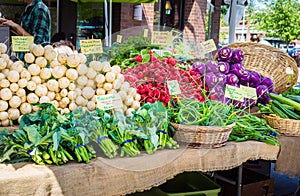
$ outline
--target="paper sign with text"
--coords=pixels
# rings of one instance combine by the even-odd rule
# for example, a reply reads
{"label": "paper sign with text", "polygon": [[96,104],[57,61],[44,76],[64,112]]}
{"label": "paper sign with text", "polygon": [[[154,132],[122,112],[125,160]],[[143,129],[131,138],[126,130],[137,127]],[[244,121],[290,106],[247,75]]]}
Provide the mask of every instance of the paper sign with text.
{"label": "paper sign with text", "polygon": [[81,53],[82,52],[84,54],[88,54],[103,53],[103,51],[101,39],[89,39],[87,40],[80,40]]}
{"label": "paper sign with text", "polygon": [[244,101],[244,97],[243,93],[241,89],[237,87],[229,85],[226,85],[225,93],[225,97],[239,101]]}
{"label": "paper sign with text", "polygon": [[32,36],[12,36],[12,50],[15,52],[25,52],[30,51],[29,46],[33,43],[34,39],[34,37]]}
{"label": "paper sign with text", "polygon": [[109,94],[105,95],[97,96],[96,95],[97,107],[103,110],[109,110],[114,108],[113,102],[114,96],[113,94]]}
{"label": "paper sign with text", "polygon": [[153,31],[151,39],[151,44],[156,45],[168,46],[172,44],[172,32],[164,31]]}
{"label": "paper sign with text", "polygon": [[181,92],[178,81],[176,80],[169,80],[171,81],[167,81],[167,85],[169,90],[170,95],[174,95],[181,94]]}
{"label": "paper sign with text", "polygon": [[123,106],[123,102],[120,96],[117,94],[119,96],[113,95],[113,101],[112,99],[113,103],[113,108],[122,108]]}
{"label": "paper sign with text", "polygon": [[117,35],[117,42],[120,43],[122,42],[122,35]]}
{"label": "paper sign with text", "polygon": [[213,39],[209,39],[211,40],[208,40],[204,42],[201,43],[201,45],[202,45],[204,49],[204,53],[206,54],[214,51],[217,50],[216,45]]}
{"label": "paper sign with text", "polygon": [[145,38],[148,37],[148,29],[144,29],[144,36]]}
{"label": "paper sign with text", "polygon": [[245,98],[257,100],[257,95],[256,88],[254,88],[246,86],[240,85],[240,89],[241,89]]}

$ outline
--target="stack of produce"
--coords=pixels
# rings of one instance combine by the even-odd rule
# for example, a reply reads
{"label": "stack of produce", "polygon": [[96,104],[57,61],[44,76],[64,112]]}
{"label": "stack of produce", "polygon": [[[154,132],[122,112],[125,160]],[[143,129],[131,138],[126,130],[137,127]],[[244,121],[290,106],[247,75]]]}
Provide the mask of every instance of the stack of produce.
{"label": "stack of produce", "polygon": [[[260,103],[266,103],[269,101],[268,94],[274,91],[274,85],[271,79],[263,76],[259,73],[255,71],[250,71],[246,69],[243,64],[244,54],[242,50],[238,49],[232,50],[230,47],[226,46],[218,50],[217,57],[217,62],[213,61],[209,61],[205,63],[197,62],[193,63],[193,70],[198,73],[204,75],[206,84],[209,88],[219,100],[224,100],[224,88],[226,84],[240,88],[240,85],[248,86],[256,89],[259,104]],[[253,104],[254,100],[245,99],[244,102],[233,101],[239,107],[246,107]]]}
{"label": "stack of produce", "polygon": [[176,66],[176,59],[170,57],[168,58],[163,58],[161,61],[155,58],[153,61],[140,64],[133,69],[129,68],[124,73],[125,80],[129,82],[133,87],[137,88],[137,92],[141,95],[141,104],[149,102],[153,103],[158,100],[162,102],[166,107],[170,99],[170,95],[167,83],[169,81],[177,80],[181,93],[177,96],[182,97],[192,98],[200,101],[204,101],[206,92],[203,91],[204,87],[204,83],[202,82],[201,75],[190,69],[186,70],[180,68]]}
{"label": "stack of produce", "polygon": [[31,105],[31,103],[43,103],[47,102],[51,103],[57,108],[61,110],[63,114],[72,111],[79,106],[92,111],[96,109],[96,95],[114,94],[122,100],[123,105],[120,109],[128,114],[140,107],[139,101],[140,97],[135,88],[131,88],[129,83],[124,81],[124,77],[119,66],[112,66],[107,62],[92,61],[88,63],[85,55],[80,53],[74,53],[70,54],[62,53],[57,53],[55,49],[50,45],[44,46],[32,44],[30,47],[30,52],[26,53],[24,57],[25,63],[20,60],[13,62],[6,53],[7,48],[5,44],[0,44],[1,51],[0,58],[0,122],[2,126],[7,126],[17,121],[21,115],[37,111],[38,108]]}

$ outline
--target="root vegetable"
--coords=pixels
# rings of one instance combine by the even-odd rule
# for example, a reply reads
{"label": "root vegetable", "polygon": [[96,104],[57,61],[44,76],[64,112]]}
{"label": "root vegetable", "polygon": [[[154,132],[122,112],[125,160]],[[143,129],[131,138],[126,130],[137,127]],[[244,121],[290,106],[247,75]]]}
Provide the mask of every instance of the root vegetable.
{"label": "root vegetable", "polygon": [[70,111],[72,111],[76,109],[77,107],[76,103],[75,102],[71,102],[69,105],[69,107],[68,107]]}
{"label": "root vegetable", "polygon": [[20,88],[25,88],[27,85],[28,81],[25,79],[20,79],[18,82],[19,89]]}
{"label": "root vegetable", "polygon": [[0,87],[3,88],[8,88],[10,86],[10,82],[6,79],[2,79],[0,82]]}
{"label": "root vegetable", "polygon": [[7,101],[1,100],[0,101],[0,111],[3,112],[1,111],[6,111],[8,109],[8,105]]}
{"label": "root vegetable", "polygon": [[67,63],[67,61],[68,55],[65,53],[58,53],[57,57],[57,61],[62,65],[65,65],[63,64]]}
{"label": "root vegetable", "polygon": [[141,99],[141,95],[137,93],[134,97],[134,98],[136,101],[140,101]]}
{"label": "root vegetable", "polygon": [[68,90],[66,89],[62,89],[60,92],[61,97],[64,98],[62,97],[67,97],[68,95]]}
{"label": "root vegetable", "polygon": [[44,85],[41,84],[37,85],[37,86],[35,90],[35,94],[40,97],[45,96],[47,95],[48,91],[47,87]]}
{"label": "root vegetable", "polygon": [[22,97],[26,96],[26,92],[25,89],[21,88],[20,88],[16,91],[16,95],[20,97]]}
{"label": "root vegetable", "polygon": [[112,83],[104,83],[103,88],[104,89],[107,91],[110,91],[113,87]]}
{"label": "root vegetable", "polygon": [[40,110],[39,106],[32,106],[33,113],[34,112],[35,112],[39,110]]}
{"label": "root vegetable", "polygon": [[82,96],[86,99],[88,100],[92,98],[95,94],[95,90],[93,88],[89,87],[84,87],[82,90]]}
{"label": "root vegetable", "polygon": [[17,92],[18,88],[19,90],[19,85],[16,83],[11,83],[10,86],[10,90],[13,92]]}
{"label": "root vegetable", "polygon": [[124,104],[127,106],[131,106],[134,100],[133,97],[129,96],[127,96],[124,101]]}
{"label": "root vegetable", "polygon": [[86,75],[89,79],[93,79],[97,76],[97,72],[93,69],[92,68],[88,68],[88,70],[86,74]]}
{"label": "root vegetable", "polygon": [[50,100],[50,101],[54,100],[55,96],[55,92],[51,91],[48,91],[47,96]]}
{"label": "root vegetable", "polygon": [[58,80],[59,87],[60,89],[64,89],[68,88],[69,84],[70,86],[70,81],[67,77],[63,77],[59,79]]}
{"label": "root vegetable", "polygon": [[35,90],[37,86],[35,82],[31,81],[28,81],[27,84],[27,86],[26,86],[29,91],[34,91]]}
{"label": "root vegetable", "polygon": [[88,101],[84,98],[85,97],[79,96],[77,97],[76,98],[75,103],[79,106],[86,106],[86,105]]}
{"label": "root vegetable", "polygon": [[128,108],[126,111],[126,116],[131,117],[132,116],[132,112],[134,112],[136,110],[132,108]]}
{"label": "root vegetable", "polygon": [[39,98],[36,94],[32,93],[29,93],[27,96],[27,102],[30,103],[38,103],[39,102]]}
{"label": "root vegetable", "polygon": [[123,91],[127,92],[130,87],[130,84],[127,82],[125,82],[121,85],[120,90]]}
{"label": "root vegetable", "polygon": [[112,72],[107,72],[105,75],[105,77],[106,81],[110,83],[114,81],[116,77],[116,74]]}
{"label": "root vegetable", "polygon": [[106,93],[106,91],[102,88],[97,88],[96,91],[96,95],[105,95]]}
{"label": "root vegetable", "polygon": [[111,71],[117,75],[118,74],[121,72],[121,68],[117,65],[115,65],[111,67]]}
{"label": "root vegetable", "polygon": [[9,119],[7,119],[2,121],[1,120],[1,125],[5,127],[5,126],[9,126],[10,124],[10,123]]}
{"label": "root vegetable", "polygon": [[35,61],[35,65],[36,64],[41,68],[43,68],[47,66],[47,62],[46,58],[45,58],[41,56],[42,57],[37,57]]}
{"label": "root vegetable", "polygon": [[111,71],[111,67],[109,62],[102,62],[103,67],[102,70],[104,73],[110,72]]}
{"label": "root vegetable", "polygon": [[87,103],[87,107],[89,111],[93,111],[96,109],[96,105],[95,102],[91,101],[88,101]]}
{"label": "root vegetable", "polygon": [[12,96],[10,100],[9,99],[9,104],[11,108],[18,108],[21,104],[21,98],[17,96]]}
{"label": "root vegetable", "polygon": [[51,104],[53,104],[57,109],[59,106],[59,104],[57,100],[53,100],[52,102],[51,100]]}
{"label": "root vegetable", "polygon": [[20,110],[21,114],[28,114],[32,112],[32,108],[31,104],[27,103],[22,103],[20,107]]}
{"label": "root vegetable", "polygon": [[122,101],[126,101],[125,100],[127,96],[127,93],[124,91],[119,91],[118,93],[122,100]]}
{"label": "root vegetable", "polygon": [[20,61],[16,61],[11,65],[10,69],[13,70],[18,71],[16,72],[21,73],[24,69],[24,63],[23,62],[19,60]]}
{"label": "root vegetable", "polygon": [[79,56],[76,54],[72,54],[68,56],[67,59],[67,63],[70,67],[75,68],[79,65],[81,60]]}
{"label": "root vegetable", "polygon": [[121,83],[124,83],[125,79],[123,74],[119,73],[118,75],[117,73],[117,79],[119,79]]}
{"label": "root vegetable", "polygon": [[43,96],[41,97],[40,98],[39,103],[49,103],[50,101],[49,97],[47,96]]}
{"label": "root vegetable", "polygon": [[82,64],[85,64],[87,62],[87,58],[86,57],[83,53],[79,53],[78,56],[80,60],[81,65]]}
{"label": "root vegetable", "polygon": [[62,104],[67,106],[70,102],[70,99],[67,97],[63,97],[61,101],[60,101]]}
{"label": "root vegetable", "polygon": [[76,87],[75,83],[71,82],[68,87],[68,88],[70,91],[74,91],[76,88]]}
{"label": "root vegetable", "polygon": [[51,50],[50,48],[48,49],[43,48],[45,49],[44,55],[45,57],[48,61],[51,61],[55,59],[57,55],[56,51],[52,48]]}
{"label": "root vegetable", "polygon": [[101,62],[99,61],[92,61],[89,63],[89,67],[96,71],[96,72],[100,72],[102,70],[103,66]]}
{"label": "root vegetable", "polygon": [[71,81],[75,81],[78,77],[78,73],[76,69],[68,69],[66,72],[66,77]]}
{"label": "root vegetable", "polygon": [[20,76],[18,72],[14,70],[12,70],[8,72],[7,77],[8,80],[13,83],[16,82],[18,82],[20,78]]}
{"label": "root vegetable", "polygon": [[50,78],[52,74],[51,71],[51,69],[49,68],[43,68],[42,70],[41,68],[40,77],[41,79],[46,80]]}
{"label": "root vegetable", "polygon": [[127,94],[130,96],[135,97],[135,96],[137,93],[135,88],[131,87],[129,89],[128,87]]}
{"label": "root vegetable", "polygon": [[74,91],[69,91],[67,97],[71,100],[75,100],[76,98],[76,92]]}
{"label": "root vegetable", "polygon": [[56,60],[54,60],[50,62],[50,67],[53,68],[57,66],[61,66],[62,64]]}
{"label": "root vegetable", "polygon": [[21,79],[26,79],[28,82],[31,78],[31,75],[29,71],[25,69],[21,71],[20,76]]}
{"label": "root vegetable", "polygon": [[3,43],[0,43],[0,52],[1,54],[5,54],[7,51],[7,45]]}
{"label": "root vegetable", "polygon": [[98,84],[103,84],[105,81],[106,80],[104,75],[102,74],[98,74],[95,79],[95,80],[97,83]]}
{"label": "root vegetable", "polygon": [[25,96],[21,97],[20,96],[21,99],[22,104],[23,103],[27,101],[27,97]]}
{"label": "root vegetable", "polygon": [[76,94],[76,96],[80,96],[82,93],[82,92],[81,88],[77,88],[74,90]]}
{"label": "root vegetable", "polygon": [[62,97],[60,93],[56,93],[55,96],[55,98],[54,99],[58,101],[61,101]]}
{"label": "root vegetable", "polygon": [[47,81],[46,85],[49,91],[57,92],[59,90],[59,86],[58,81],[54,79],[51,79]]}
{"label": "root vegetable", "polygon": [[6,112],[0,112],[0,121],[7,120],[8,118],[8,113]]}
{"label": "root vegetable", "polygon": [[87,65],[85,64],[79,64],[77,68],[76,69],[79,75],[85,75],[87,73],[88,69]]}
{"label": "root vegetable", "polygon": [[70,110],[67,108],[63,108],[61,111],[62,114],[65,114],[70,113]]}
{"label": "root vegetable", "polygon": [[82,76],[79,76],[77,80],[76,79],[77,84],[81,86],[85,86],[87,84],[88,80],[88,78],[84,75],[80,75]]}
{"label": "root vegetable", "polygon": [[10,108],[8,111],[8,115],[9,119],[13,120],[17,120],[18,119],[20,115],[20,111],[18,109],[14,108]]}
{"label": "root vegetable", "polygon": [[117,89],[115,90],[119,89],[120,89],[120,88],[122,84],[122,83],[120,79],[117,79],[113,81],[113,89]]}
{"label": "root vegetable", "polygon": [[87,84],[85,85],[94,89],[96,88],[96,84],[95,84],[94,80],[88,80]]}
{"label": "root vegetable", "polygon": [[6,68],[7,66],[7,62],[4,60],[6,59],[0,58],[0,70],[2,70]]}
{"label": "root vegetable", "polygon": [[58,79],[64,76],[67,70],[67,68],[65,66],[61,65],[62,66],[57,66],[53,68],[52,73],[53,77],[57,79]]}
{"label": "root vegetable", "polygon": [[2,73],[0,73],[0,81],[3,79],[5,79],[5,75]]}
{"label": "root vegetable", "polygon": [[36,64],[30,64],[27,69],[28,69],[29,73],[33,76],[39,75],[40,73],[40,67]]}
{"label": "root vegetable", "polygon": [[4,88],[0,90],[0,98],[3,100],[7,101],[11,99],[12,95],[12,93],[10,89],[8,88]]}
{"label": "root vegetable", "polygon": [[9,69],[6,69],[2,70],[1,74],[2,72],[6,77],[7,75],[10,70]]}
{"label": "root vegetable", "polygon": [[42,45],[39,44],[32,47],[32,52],[36,57],[43,56],[44,52],[44,49]]}
{"label": "root vegetable", "polygon": [[38,76],[33,76],[32,78],[31,76],[31,81],[32,81],[37,85],[41,84],[42,82],[41,78]]}
{"label": "root vegetable", "polygon": [[24,55],[24,59],[26,63],[31,64],[35,61],[35,56],[31,53],[27,53]]}

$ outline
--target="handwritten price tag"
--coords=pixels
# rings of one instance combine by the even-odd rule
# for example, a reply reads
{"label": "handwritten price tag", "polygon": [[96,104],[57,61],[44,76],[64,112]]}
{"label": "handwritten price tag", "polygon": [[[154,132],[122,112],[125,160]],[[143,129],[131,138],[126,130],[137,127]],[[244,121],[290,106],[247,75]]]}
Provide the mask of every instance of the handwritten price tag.
{"label": "handwritten price tag", "polygon": [[105,95],[97,96],[96,95],[97,107],[103,110],[109,110],[114,108],[113,102],[114,96],[113,94],[109,94]]}
{"label": "handwritten price tag", "polygon": [[176,80],[169,80],[171,81],[167,81],[167,85],[169,90],[170,95],[174,95],[181,94],[181,92],[178,81]]}
{"label": "handwritten price tag", "polygon": [[209,39],[211,40],[208,40],[204,42],[203,41],[200,45],[203,47],[204,51],[204,54],[206,54],[214,51],[217,50],[215,43],[213,39]]}
{"label": "handwritten price tag", "polygon": [[148,37],[148,29],[144,29],[144,36],[145,38]]}
{"label": "handwritten price tag", "polygon": [[172,44],[172,33],[167,31],[153,31],[151,39],[151,44],[156,45],[168,46]]}
{"label": "handwritten price tag", "polygon": [[225,93],[225,97],[239,101],[244,101],[244,95],[241,89],[230,85],[226,85]]}
{"label": "handwritten price tag", "polygon": [[34,39],[34,37],[32,36],[12,36],[12,50],[15,52],[23,52],[30,51],[29,49],[29,45],[33,43]]}
{"label": "handwritten price tag", "polygon": [[254,88],[246,86],[240,85],[240,88],[243,93],[243,94],[245,98],[257,100],[257,95],[256,88]]}
{"label": "handwritten price tag", "polygon": [[80,40],[81,53],[82,52],[84,54],[88,54],[103,53],[103,51],[101,39],[89,39],[87,40]]}
{"label": "handwritten price tag", "polygon": [[121,35],[117,35],[117,42],[120,43],[122,42],[122,36]]}

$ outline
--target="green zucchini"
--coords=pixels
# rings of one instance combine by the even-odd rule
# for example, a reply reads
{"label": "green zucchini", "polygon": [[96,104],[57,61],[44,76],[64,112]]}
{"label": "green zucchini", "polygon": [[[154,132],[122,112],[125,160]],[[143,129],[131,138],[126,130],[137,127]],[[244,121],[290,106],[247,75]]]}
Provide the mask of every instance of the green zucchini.
{"label": "green zucchini", "polygon": [[292,100],[298,102],[296,103],[300,103],[300,96],[298,95],[286,95],[286,97]]}
{"label": "green zucchini", "polygon": [[272,93],[270,93],[269,96],[271,99],[279,101],[280,103],[289,105],[294,107],[296,109],[294,110],[300,111],[300,103],[297,103],[297,102],[285,97]]}
{"label": "green zucchini", "polygon": [[271,110],[278,116],[282,118],[284,118],[288,119],[289,117],[282,111],[273,104],[271,104]]}
{"label": "green zucchini", "polygon": [[271,104],[273,104],[287,115],[289,119],[293,119],[300,120],[300,115],[299,115],[293,111],[287,108],[282,104],[278,101],[277,100],[273,100],[272,99]]}

